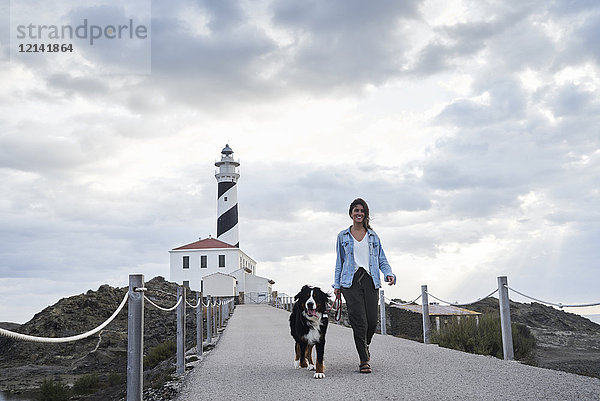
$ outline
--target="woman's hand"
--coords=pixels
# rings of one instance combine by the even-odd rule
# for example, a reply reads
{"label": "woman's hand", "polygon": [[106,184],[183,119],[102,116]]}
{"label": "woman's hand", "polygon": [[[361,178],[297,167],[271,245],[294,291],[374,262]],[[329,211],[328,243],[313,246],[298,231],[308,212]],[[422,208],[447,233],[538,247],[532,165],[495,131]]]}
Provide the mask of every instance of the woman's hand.
{"label": "woman's hand", "polygon": [[387,277],[386,275],[386,280],[390,286],[395,284],[395,277],[393,276],[388,275]]}
{"label": "woman's hand", "polygon": [[340,298],[341,296],[341,289],[339,288],[335,288],[334,290],[334,294],[336,298]]}

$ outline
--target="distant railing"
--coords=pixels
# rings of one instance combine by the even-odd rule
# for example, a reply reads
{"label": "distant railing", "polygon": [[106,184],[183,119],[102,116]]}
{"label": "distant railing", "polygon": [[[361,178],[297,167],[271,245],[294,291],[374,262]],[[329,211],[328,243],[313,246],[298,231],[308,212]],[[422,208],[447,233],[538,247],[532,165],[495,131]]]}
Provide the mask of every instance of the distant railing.
{"label": "distant railing", "polygon": [[245,292],[244,295],[244,303],[262,304],[269,303],[270,303],[271,297],[270,293],[264,292]]}
{"label": "distant railing", "polygon": [[196,304],[193,305],[186,301],[186,287],[180,285],[177,289],[177,301],[174,306],[166,308],[158,305],[144,294],[148,289],[144,287],[144,276],[139,274],[129,276],[129,290],[115,311],[107,320],[97,327],[85,333],[73,336],[59,338],[39,337],[18,333],[0,328],[0,334],[17,340],[47,343],[59,343],[77,341],[91,336],[99,332],[114,320],[128,301],[128,326],[127,381],[127,401],[141,401],[143,396],[143,344],[144,328],[143,321],[145,301],[161,311],[169,312],[177,310],[177,332],[176,371],[178,375],[183,375],[185,371],[185,339],[186,305],[196,310],[196,348],[198,357],[202,355],[204,347],[203,335],[204,330],[203,325],[204,314],[206,314],[207,326],[207,343],[211,345],[214,337],[222,327],[235,308],[234,297],[213,297],[209,294],[204,298],[201,292],[196,292]]}
{"label": "distant railing", "polygon": [[[421,285],[421,294],[412,301],[405,303],[399,303],[385,298],[383,289],[379,290],[380,299],[379,303],[380,307],[380,312],[379,316],[380,320],[381,334],[386,335],[386,326],[385,301],[387,300],[390,305],[404,306],[411,305],[416,305],[416,301],[421,297],[421,301],[423,328],[423,341],[426,345],[430,343],[430,329],[429,296],[442,303],[454,306],[467,306],[493,296],[498,292],[501,323],[501,329],[504,360],[514,360],[514,352],[509,301],[509,290],[531,300],[544,304],[555,306],[560,308],[567,307],[584,307],[599,306],[600,302],[580,304],[568,304],[548,302],[530,296],[516,290],[508,286],[508,281],[506,276],[497,277],[498,287],[487,295],[474,301],[462,303],[445,301],[434,295],[428,292],[427,285]],[[280,296],[272,299],[271,304],[275,307],[291,311],[293,307],[294,301],[293,297],[287,296]]]}

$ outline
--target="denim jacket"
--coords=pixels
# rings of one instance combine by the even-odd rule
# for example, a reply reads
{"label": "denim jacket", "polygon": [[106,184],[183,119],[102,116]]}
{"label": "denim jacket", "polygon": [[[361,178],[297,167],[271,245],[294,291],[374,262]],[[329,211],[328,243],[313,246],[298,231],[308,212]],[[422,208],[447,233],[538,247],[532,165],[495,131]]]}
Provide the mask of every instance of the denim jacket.
{"label": "denim jacket", "polygon": [[[350,232],[350,227],[340,232],[337,237],[336,250],[337,254],[334,281],[333,288],[338,288],[342,287],[347,288],[351,287],[355,270],[355,264],[353,248],[354,244],[353,238]],[[391,276],[395,277],[387,260],[378,235],[372,229],[367,229],[367,233],[369,245],[369,271],[374,283],[375,288],[381,288],[380,274],[379,269],[386,276]]]}

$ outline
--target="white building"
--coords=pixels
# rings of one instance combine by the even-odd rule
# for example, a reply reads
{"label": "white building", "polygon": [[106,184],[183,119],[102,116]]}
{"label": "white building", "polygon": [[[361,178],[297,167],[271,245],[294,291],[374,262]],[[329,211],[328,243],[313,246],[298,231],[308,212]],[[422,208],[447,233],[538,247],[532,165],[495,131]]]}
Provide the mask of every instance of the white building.
{"label": "white building", "polygon": [[218,272],[203,277],[203,290],[205,294],[213,296],[222,297],[230,296],[237,293],[237,281],[234,276]]}
{"label": "white building", "polygon": [[[170,280],[185,285],[189,286],[190,289],[198,291],[202,290],[201,281],[203,277],[216,273],[229,274],[240,269],[246,269],[254,275],[256,267],[256,262],[242,251],[241,249],[214,238],[207,238],[192,243],[175,248],[170,251]],[[244,291],[243,283],[240,290]]]}
{"label": "white building", "polygon": [[272,286],[275,282],[270,279],[258,276],[251,272],[250,269],[241,268],[229,274],[236,277],[239,287],[244,289],[244,303],[263,303],[267,301],[272,292]]}
{"label": "white building", "polygon": [[[170,252],[170,280],[186,286],[195,291],[203,291],[204,295],[225,296],[232,296],[244,291],[245,297],[245,302],[261,302],[270,296],[274,282],[267,278],[256,276],[256,262],[240,249],[237,231],[238,224],[237,203],[237,183],[239,176],[237,169],[239,163],[233,159],[233,151],[227,144],[221,153],[221,162],[215,163],[219,170],[215,176],[218,182],[217,195],[217,226],[218,238],[204,238],[192,243],[174,248]],[[208,291],[217,291],[224,294],[214,294]]]}

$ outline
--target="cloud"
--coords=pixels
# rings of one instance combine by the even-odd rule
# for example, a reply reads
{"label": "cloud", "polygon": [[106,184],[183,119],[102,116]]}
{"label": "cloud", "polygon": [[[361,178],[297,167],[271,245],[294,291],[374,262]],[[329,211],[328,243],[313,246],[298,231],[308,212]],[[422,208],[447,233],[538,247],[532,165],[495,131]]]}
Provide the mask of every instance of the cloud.
{"label": "cloud", "polygon": [[0,166],[28,171],[71,168],[86,163],[85,153],[73,138],[61,136],[39,136],[39,132],[47,128],[40,124],[24,122],[0,137]]}
{"label": "cloud", "polygon": [[341,89],[346,94],[370,84],[377,85],[401,74],[403,54],[411,46],[403,33],[403,21],[418,18],[418,2],[364,4],[343,2],[308,5],[290,2],[256,5],[251,10],[236,2],[221,2],[217,5],[209,2],[184,2],[178,2],[180,8],[154,12],[153,23],[152,61],[153,76],[139,86],[154,86],[169,98],[169,102],[198,106],[209,109],[222,109],[228,105],[250,101],[263,102],[290,96],[294,91],[321,94]]}
{"label": "cloud", "polygon": [[590,91],[587,91],[577,85],[571,83],[562,87],[556,88],[556,92],[551,97],[549,108],[556,117],[560,117],[571,116],[575,117],[579,115],[589,115],[598,111],[599,107],[595,93]]}
{"label": "cloud", "polygon": [[497,123],[504,123],[508,120],[517,119],[524,116],[525,109],[527,105],[525,101],[523,92],[519,83],[512,79],[503,79],[487,85],[483,100],[457,99],[449,105],[439,114],[438,119],[439,123],[451,123],[462,127],[491,125]]}
{"label": "cloud", "polygon": [[[346,211],[351,200],[360,196],[370,203],[374,226],[401,281],[385,295],[407,299],[418,294],[419,284],[426,283],[439,296],[469,302],[495,286],[495,276],[506,273],[516,288],[562,302],[575,295],[591,302],[596,256],[600,162],[597,55],[593,53],[597,11],[593,3],[470,3],[463,10],[445,4],[432,11],[428,2],[378,2],[374,4],[339,2],[154,2],[152,12],[152,75],[103,76],[89,66],[41,66],[17,60],[3,67],[0,148],[0,276],[17,286],[34,278],[54,287],[45,302],[106,283],[124,285],[129,272],[168,275],[168,250],[216,232],[216,186],[213,163],[227,140],[243,160],[238,192],[242,249],[258,261],[258,274],[275,280],[278,291],[294,293],[301,273],[309,271],[314,282],[328,289],[332,279],[336,234],[351,223]],[[120,13],[121,9],[104,9],[106,21]]]}
{"label": "cloud", "polygon": [[301,163],[280,163],[267,165],[257,165],[247,168],[248,175],[242,184],[250,206],[250,217],[264,219],[289,219],[295,213],[306,209],[326,213],[345,213],[350,202],[357,197],[372,198],[376,205],[383,213],[400,210],[422,210],[430,207],[429,196],[411,177],[403,177],[400,166],[395,172],[394,179],[389,179],[381,174],[385,167],[371,164],[343,165],[309,165]]}
{"label": "cloud", "polygon": [[305,2],[287,2],[277,4],[274,10],[273,21],[274,25],[282,28],[295,39],[286,51],[291,60],[281,73],[286,80],[312,89],[316,91],[345,86],[355,88],[368,84],[378,85],[400,74],[405,58],[404,54],[410,46],[402,25],[406,21],[419,18],[418,1],[365,3],[361,2],[332,1],[325,3],[313,1],[310,6]]}
{"label": "cloud", "polygon": [[194,104],[209,107],[215,104],[243,102],[259,92],[266,96],[274,90],[273,83],[262,78],[271,54],[277,51],[277,44],[254,24],[238,2],[178,2],[179,7],[153,13],[152,69],[153,75],[141,85],[156,85],[164,95],[168,96],[170,103]]}
{"label": "cloud", "polygon": [[49,88],[62,92],[61,96],[72,96],[77,94],[92,97],[109,95],[109,87],[105,79],[101,79],[89,77],[75,77],[66,73],[58,73],[48,76],[47,81],[46,81]]}

